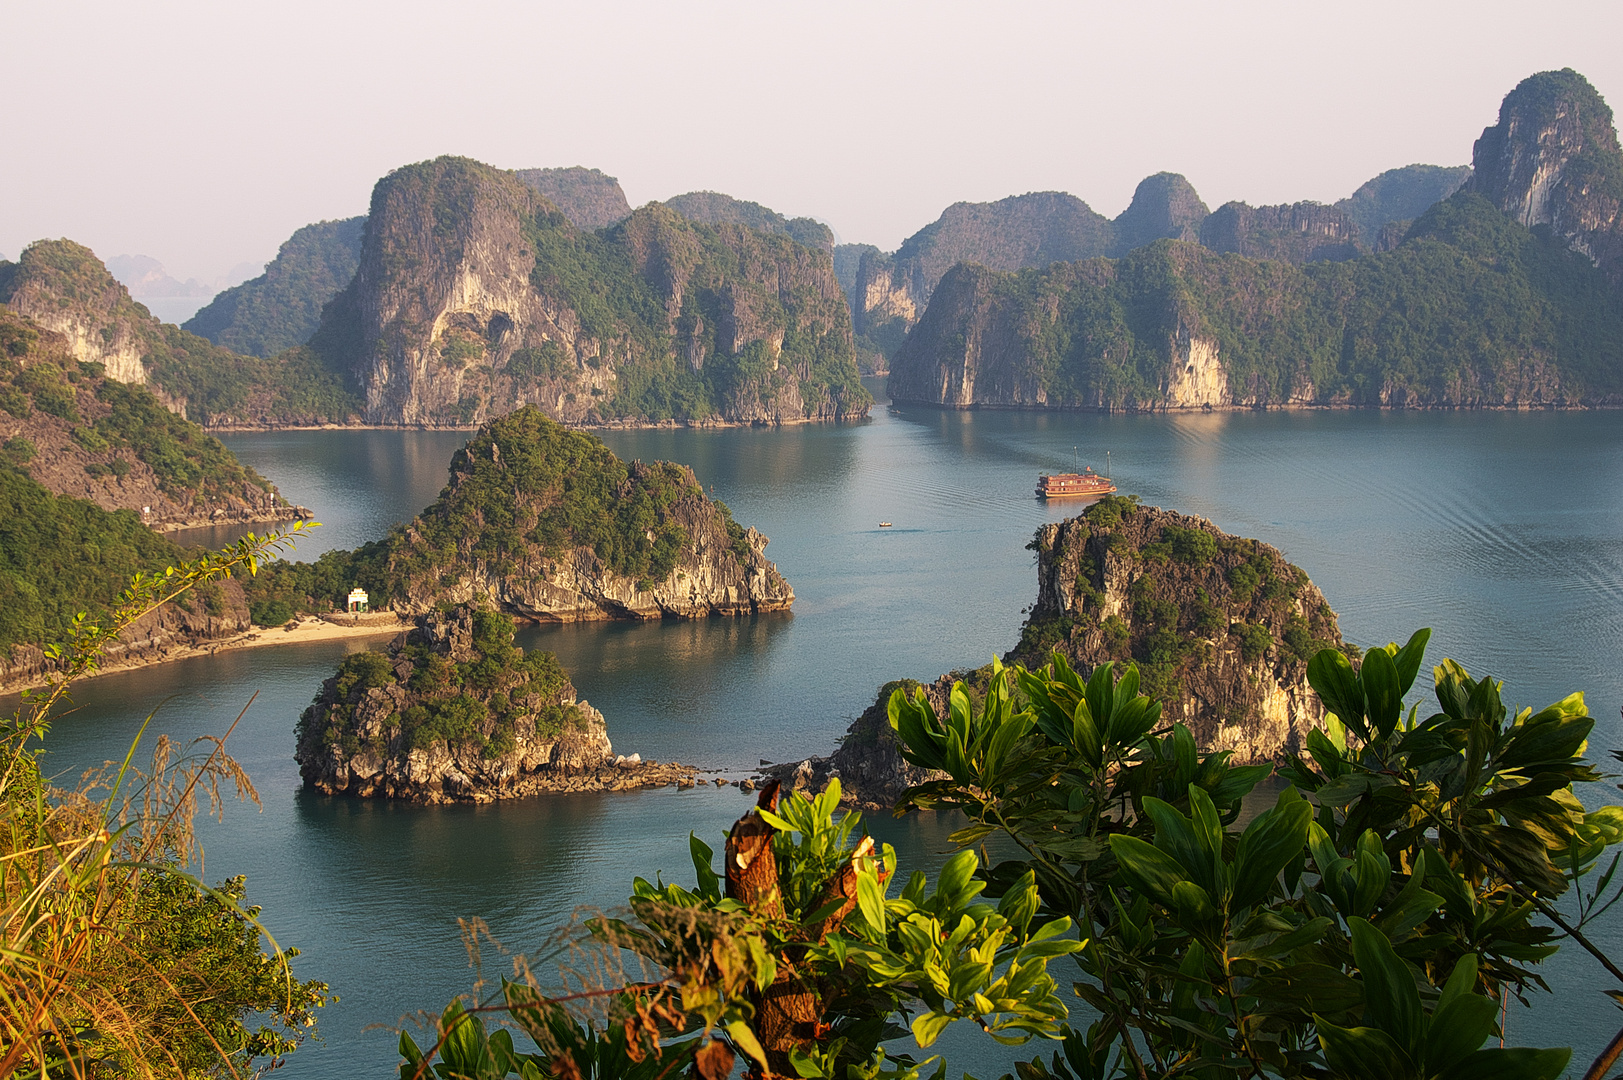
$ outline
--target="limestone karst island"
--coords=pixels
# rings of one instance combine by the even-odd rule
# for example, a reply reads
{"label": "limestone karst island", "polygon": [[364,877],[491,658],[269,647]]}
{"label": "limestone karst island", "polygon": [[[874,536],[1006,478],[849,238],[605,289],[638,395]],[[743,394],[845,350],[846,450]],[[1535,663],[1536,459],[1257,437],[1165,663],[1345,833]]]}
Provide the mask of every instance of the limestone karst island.
{"label": "limestone karst island", "polygon": [[1622,1074],[1623,726],[1623,155],[1615,120],[1617,15],[1591,12],[1569,68],[1464,24],[1422,50],[1424,13],[1297,17],[1323,55],[1312,80],[1287,72],[1279,27],[1245,5],[1102,33],[1096,12],[938,12],[902,32],[889,9],[842,28],[831,13],[640,11],[611,27],[595,10],[440,12],[282,43],[283,15],[119,13],[72,31],[45,9],[15,19],[20,54],[83,50],[71,79],[21,54],[0,263],[0,689],[10,694],[0,777],[0,1080],[390,1075],[415,1080],[916,1080],[953,1075],[1030,1080],[1597,1080]]}

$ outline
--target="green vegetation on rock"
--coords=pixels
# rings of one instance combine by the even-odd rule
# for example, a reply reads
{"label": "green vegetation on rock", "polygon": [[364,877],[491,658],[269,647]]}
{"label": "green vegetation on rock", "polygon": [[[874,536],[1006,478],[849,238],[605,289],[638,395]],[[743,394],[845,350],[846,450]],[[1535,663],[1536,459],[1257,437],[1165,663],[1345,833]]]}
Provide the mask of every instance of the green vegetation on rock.
{"label": "green vegetation on rock", "polygon": [[[458,575],[477,571],[486,578],[509,580],[514,595],[555,569],[573,567],[575,553],[584,548],[595,562],[580,571],[588,575],[610,575],[643,591],[668,578],[702,535],[709,549],[707,557],[741,575],[764,563],[724,504],[708,498],[689,468],[671,463],[623,462],[596,437],[560,426],[531,405],[488,423],[452,458],[449,483],[434,504],[384,539],[351,551],[329,551],[313,563],[274,562],[244,584],[250,603],[281,602],[297,613],[339,610],[349,589],[359,583],[378,608],[389,602],[416,611],[435,605]],[[280,615],[282,608],[257,610]]]}
{"label": "green vegetation on rock", "polygon": [[[297,731],[301,756],[338,747],[347,757],[363,751],[354,711],[370,690],[400,688],[386,720],[376,729],[370,749],[381,756],[442,744],[480,749],[486,757],[497,757],[512,751],[515,725],[522,719],[533,724],[536,736],[556,735],[576,721],[573,686],[551,652],[526,651],[515,645],[513,619],[496,612],[461,610],[447,614],[449,638],[419,629],[386,651],[366,651],[347,657],[316,699],[317,706],[303,713]],[[459,623],[472,628],[468,642],[456,641]]]}
{"label": "green vegetation on rock", "polygon": [[710,225],[731,224],[743,226],[759,232],[783,234],[806,246],[835,253],[833,232],[827,225],[807,217],[789,218],[758,203],[711,191],[701,191],[679,195],[663,200],[665,205],[692,221]]}
{"label": "green vegetation on rock", "polygon": [[176,326],[160,322],[130,296],[89,249],[66,239],[32,243],[14,264],[0,264],[0,302],[79,343],[82,359],[139,366],[142,377],[196,421],[211,426],[344,422],[359,406],[342,379],[305,350],[296,350],[275,361],[241,356]]}
{"label": "green vegetation on rock", "polygon": [[0,651],[21,644],[41,645],[64,641],[80,612],[104,613],[134,574],[155,572],[179,561],[182,553],[172,542],[148,529],[133,511],[108,512],[83,499],[54,495],[15,469],[0,468]]}
{"label": "green vegetation on rock", "polygon": [[342,220],[325,221],[299,228],[282,246],[261,276],[222,291],[183,325],[183,329],[240,354],[268,358],[307,341],[319,325],[322,308],[352,280],[359,258],[366,217],[360,216]]}
{"label": "green vegetation on rock", "polygon": [[[1357,405],[1609,404],[1623,401],[1623,313],[1604,275],[1560,240],[1510,221],[1480,196],[1462,192],[1435,206],[1416,222],[1399,249],[1346,262],[1294,267],[1162,241],[1115,261],[1098,260],[1006,275],[960,266],[945,278],[925,318],[894,361],[889,390],[899,400],[928,400],[939,394],[941,366],[962,363],[965,335],[1010,332],[1020,348],[1003,353],[998,385],[1019,388],[1020,403],[1111,408],[1158,408],[1168,401],[1167,385],[1191,338],[1214,343],[1226,386],[1212,405],[1264,405],[1290,402]],[[990,391],[975,400],[996,403],[1006,391]]]}

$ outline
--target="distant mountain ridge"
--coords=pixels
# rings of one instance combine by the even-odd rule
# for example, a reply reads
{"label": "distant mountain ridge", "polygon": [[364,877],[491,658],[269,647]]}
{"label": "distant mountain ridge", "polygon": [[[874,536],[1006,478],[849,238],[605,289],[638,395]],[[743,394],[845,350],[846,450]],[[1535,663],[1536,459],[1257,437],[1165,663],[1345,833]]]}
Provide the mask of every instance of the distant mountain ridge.
{"label": "distant mountain ridge", "polygon": [[692,221],[710,225],[731,224],[744,226],[762,232],[786,235],[801,243],[833,254],[835,248],[833,232],[827,225],[808,217],[789,218],[758,203],[711,191],[698,191],[675,196],[664,200],[665,205]]}
{"label": "distant mountain ridge", "polygon": [[182,328],[238,353],[266,358],[306,342],[319,325],[322,307],[352,279],[358,262],[366,218],[360,215],[346,220],[325,221],[303,227],[282,244],[275,259],[265,266],[265,274],[223,291],[184,324]]}
{"label": "distant mountain ridge", "polygon": [[[1581,75],[1566,70],[1532,76],[1506,97],[1499,122],[1477,141],[1472,175],[1465,188],[1429,208],[1385,251],[1335,261],[1312,247],[1358,247],[1350,211],[1308,203],[1287,209],[1223,207],[1202,223],[1203,247],[1161,240],[1116,260],[1101,258],[1009,273],[960,263],[939,282],[922,317],[892,361],[889,390],[893,400],[947,405],[1124,409],[1251,408],[1287,405],[1418,407],[1623,406],[1623,307],[1614,284],[1623,273],[1619,227],[1623,164],[1609,110]],[[1453,181],[1447,171],[1413,174],[1411,183],[1377,184],[1364,202],[1397,206]],[[1255,242],[1272,258],[1214,252]]]}
{"label": "distant mountain ridge", "polygon": [[849,289],[857,338],[891,357],[921,317],[940,281],[952,266],[964,261],[1007,272],[1107,256],[1117,257],[1163,238],[1200,244],[1214,250],[1294,263],[1348,259],[1381,246],[1381,228],[1389,222],[1410,220],[1459,187],[1469,169],[1414,165],[1382,173],[1333,206],[1313,202],[1257,207],[1233,201],[1211,212],[1186,177],[1166,171],[1140,181],[1129,207],[1113,220],[1104,218],[1074,196],[1061,192],[1032,193],[989,203],[955,203],[937,220],[909,238],[894,254],[864,252]]}

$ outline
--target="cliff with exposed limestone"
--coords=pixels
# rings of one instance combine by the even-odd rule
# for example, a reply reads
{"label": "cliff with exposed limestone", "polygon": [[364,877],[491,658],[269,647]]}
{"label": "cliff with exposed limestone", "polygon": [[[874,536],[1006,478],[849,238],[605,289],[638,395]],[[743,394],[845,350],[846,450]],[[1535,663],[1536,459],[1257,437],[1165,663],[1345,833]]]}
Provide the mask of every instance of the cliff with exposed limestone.
{"label": "cliff with exposed limestone", "polygon": [[461,158],[443,158],[396,170],[377,184],[356,277],[329,307],[310,347],[360,388],[368,423],[435,425],[477,423],[528,403],[570,423],[676,419],[716,423],[788,423],[862,416],[871,402],[856,373],[848,311],[828,252],[738,225],[696,223],[653,203],[600,233],[586,233],[514,175]]}
{"label": "cliff with exposed limestone", "polygon": [[602,714],[581,699],[551,653],[529,653],[513,644],[513,622],[478,608],[462,607],[423,616],[385,649],[348,656],[298,720],[296,757],[305,786],[320,792],[423,803],[484,802],[551,792],[618,790],[673,781],[692,783],[691,769],[616,760]]}

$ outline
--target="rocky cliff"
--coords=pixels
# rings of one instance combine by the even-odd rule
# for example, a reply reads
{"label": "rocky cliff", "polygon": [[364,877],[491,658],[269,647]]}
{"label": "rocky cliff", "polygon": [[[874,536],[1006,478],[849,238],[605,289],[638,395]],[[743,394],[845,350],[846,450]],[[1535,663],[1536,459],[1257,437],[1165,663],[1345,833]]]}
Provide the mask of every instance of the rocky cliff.
{"label": "rocky cliff", "polygon": [[0,264],[0,301],[43,328],[59,334],[76,360],[101,364],[109,377],[125,383],[145,384],[149,375],[142,358],[147,354],[151,317],[130,295],[88,248],[67,240],[35,242],[23,251],[16,264]]}
{"label": "rocky cliff", "polygon": [[621,788],[670,780],[653,765],[617,768],[602,714],[578,698],[569,678],[550,653],[527,653],[513,644],[513,623],[505,617],[468,607],[426,615],[384,650],[348,656],[298,721],[296,757],[305,785],[321,792],[429,803],[460,801],[485,802],[546,792]]}
{"label": "rocky cliff", "polygon": [[564,168],[519,169],[514,174],[518,180],[534,190],[565,215],[571,223],[582,230],[593,231],[608,227],[629,216],[631,209],[616,177],[609,176],[596,169],[577,166]]}
{"label": "rocky cliff", "polygon": [[741,226],[696,224],[655,203],[601,233],[585,233],[513,175],[465,159],[443,158],[394,171],[377,184],[359,268],[350,286],[330,306],[310,347],[334,368],[346,370],[363,392],[367,422],[397,424],[470,424],[530,403],[568,422],[680,419],[729,423],[785,423],[864,415],[870,403],[854,367],[849,317],[828,253]]}
{"label": "rocky cliff", "polygon": [[267,358],[307,341],[319,325],[322,308],[350,282],[358,264],[366,217],[360,216],[342,220],[325,221],[300,228],[283,244],[262,275],[223,291],[184,324],[183,329],[237,353]]}
{"label": "rocky cliff", "polygon": [[101,368],[75,360],[68,339],[0,306],[0,460],[0,466],[16,469],[54,494],[86,499],[105,511],[133,510],[150,529],[165,531],[201,525],[285,521],[308,514],[288,504],[268,481],[236,460],[220,442],[170,411],[145,387],[123,384],[106,376]]}
{"label": "rocky cliff", "polygon": [[434,504],[386,539],[353,552],[330,553],[317,565],[281,562],[264,568],[250,584],[253,600],[281,600],[298,610],[326,611],[357,581],[370,592],[374,606],[387,604],[404,613],[421,614],[452,602],[496,608],[528,620],[564,622],[613,619],[695,618],[789,610],[795,592],[764,554],[768,538],[734,522],[725,504],[709,499],[689,468],[669,463],[621,462],[600,440],[549,421],[539,410],[528,406],[486,424],[452,460],[448,484]]}
{"label": "rocky cliff", "polygon": [[1526,408],[1623,405],[1623,313],[1605,276],[1563,241],[1511,222],[1480,196],[1465,191],[1429,209],[1394,249],[1345,261],[1291,265],[1162,240],[1115,260],[1101,259],[1009,275],[963,264],[944,276],[922,318],[892,359],[888,387],[892,400],[938,405],[1147,410],[1303,406]]}
{"label": "rocky cliff", "polygon": [[786,235],[807,246],[833,253],[835,245],[832,231],[827,225],[808,217],[788,218],[758,203],[739,199],[718,192],[702,191],[683,194],[664,200],[665,205],[692,221],[710,225],[732,224],[746,227],[756,231]]}
{"label": "rocky cliff", "polygon": [[129,384],[144,384],[173,411],[207,427],[222,427],[345,422],[356,403],[341,379],[305,351],[293,349],[274,360],[239,355],[179,327],[161,322],[131,298],[90,249],[66,239],[32,243],[14,263],[0,263],[0,303],[61,335],[75,360],[102,365],[108,377]]}
{"label": "rocky cliff", "polygon": [[1137,662],[1145,692],[1164,700],[1164,718],[1186,723],[1203,749],[1235,751],[1235,764],[1279,758],[1302,750],[1307,730],[1323,721],[1323,707],[1306,682],[1307,661],[1321,649],[1343,645],[1335,616],[1307,575],[1267,544],[1224,534],[1204,519],[1143,506],[1125,498],[1107,497],[1079,517],[1042,527],[1033,543],[1038,559],[1038,593],[1018,645],[1005,659],[1033,666],[1057,647],[1080,673],[1110,660]]}
{"label": "rocky cliff", "polygon": [[1318,261],[1338,261],[1356,257],[1360,252],[1358,226],[1348,214],[1338,208],[1314,202],[1304,202],[1288,205],[1252,207],[1242,202],[1230,202],[1220,207],[1203,221],[1199,229],[1200,242],[1212,251],[1235,253],[1258,259],[1278,260],[1298,265]]}
{"label": "rocky cliff", "polygon": [[1071,194],[1050,191],[1014,196],[991,203],[957,203],[947,208],[938,220],[909,237],[892,257],[876,253],[862,257],[855,284],[853,316],[856,331],[892,353],[907,331],[918,321],[942,277],[957,263],[972,262],[1005,272],[1108,254],[1114,241],[1111,223]]}
{"label": "rocky cliff", "polygon": [[1466,186],[1526,227],[1544,226],[1602,269],[1614,283],[1623,283],[1623,161],[1611,109],[1583,76],[1571,69],[1538,73],[1521,82],[1502,102],[1497,125],[1486,129],[1473,147],[1473,174]]}
{"label": "rocky cliff", "polygon": [[1179,173],[1161,172],[1139,182],[1129,207],[1112,222],[1113,234],[1112,254],[1118,256],[1159,239],[1170,239],[1198,243],[1201,224],[1210,212],[1190,182]]}

